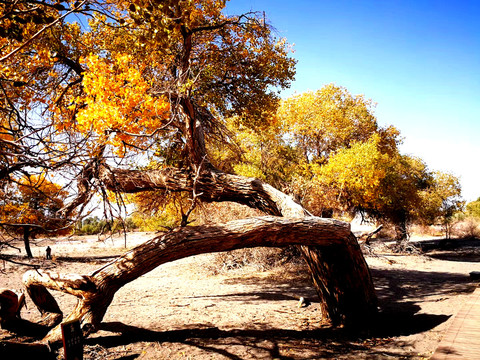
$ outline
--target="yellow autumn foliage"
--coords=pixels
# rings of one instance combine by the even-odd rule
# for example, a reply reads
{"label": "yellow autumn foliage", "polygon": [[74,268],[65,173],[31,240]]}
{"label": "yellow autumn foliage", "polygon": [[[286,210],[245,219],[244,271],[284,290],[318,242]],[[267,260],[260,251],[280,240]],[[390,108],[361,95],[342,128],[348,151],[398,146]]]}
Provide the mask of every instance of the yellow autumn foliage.
{"label": "yellow autumn foliage", "polygon": [[[332,189],[336,189],[335,199],[338,203],[344,197],[348,198],[348,204],[355,206],[374,206],[380,197],[382,189],[382,183],[386,176],[393,160],[388,154],[382,153],[379,149],[380,135],[374,134],[367,142],[354,142],[350,148],[344,148],[340,149],[330,157],[329,162],[322,166],[316,163],[309,165],[311,172],[315,176],[314,181],[318,186],[326,187]],[[340,206],[335,203],[336,207]]]}
{"label": "yellow autumn foliage", "polygon": [[[3,224],[16,224],[39,225],[45,230],[54,230],[64,226],[65,221],[57,218],[56,212],[64,206],[64,201],[68,194],[61,186],[48,180],[45,174],[25,176],[17,180],[15,188],[11,188],[7,193],[2,195],[9,200],[3,202],[0,206],[0,217]],[[69,229],[61,229],[67,231]]]}
{"label": "yellow autumn foliage", "polygon": [[307,92],[295,95],[283,101],[278,110],[277,117],[282,125],[283,131],[293,144],[302,149],[306,161],[323,161],[333,152],[342,147],[346,147],[353,141],[364,141],[377,132],[382,131],[377,124],[373,111],[374,105],[372,101],[365,98],[361,95],[352,96],[347,89],[333,84],[329,84],[314,92]]}
{"label": "yellow autumn foliage", "polygon": [[85,64],[88,68],[83,80],[85,95],[83,99],[77,99],[79,103],[83,102],[83,106],[78,112],[76,120],[76,129],[82,133],[94,133],[101,144],[109,144],[115,147],[119,155],[124,155],[126,150],[134,146],[141,146],[146,139],[140,135],[148,135],[154,132],[169,115],[169,103],[165,97],[151,95],[152,80],[145,79],[142,74],[142,68],[147,65],[136,63],[131,55],[115,54],[113,60],[104,59],[96,55],[91,55],[85,58]]}

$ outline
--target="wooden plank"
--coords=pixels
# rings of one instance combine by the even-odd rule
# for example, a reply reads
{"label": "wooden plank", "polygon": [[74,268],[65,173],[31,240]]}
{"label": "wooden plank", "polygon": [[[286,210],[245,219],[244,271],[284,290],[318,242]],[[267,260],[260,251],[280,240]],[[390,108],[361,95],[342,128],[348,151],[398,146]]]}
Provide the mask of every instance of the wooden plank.
{"label": "wooden plank", "polygon": [[478,288],[470,296],[454,318],[452,323],[448,329],[432,357],[431,360],[442,360],[465,359],[471,360],[480,359],[480,288]]}
{"label": "wooden plank", "polygon": [[80,326],[80,322],[77,320],[64,323],[61,326],[63,342],[64,350],[64,360],[83,360],[83,335]]}

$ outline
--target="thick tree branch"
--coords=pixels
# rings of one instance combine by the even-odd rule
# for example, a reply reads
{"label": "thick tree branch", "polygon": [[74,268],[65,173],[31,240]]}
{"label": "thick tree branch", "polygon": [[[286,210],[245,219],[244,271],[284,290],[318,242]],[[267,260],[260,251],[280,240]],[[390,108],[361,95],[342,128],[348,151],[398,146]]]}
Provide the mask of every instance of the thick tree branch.
{"label": "thick tree branch", "polygon": [[[289,196],[264,183],[257,179],[228,174],[215,170],[210,169],[200,173],[195,184],[200,199],[206,202],[212,202],[233,201],[261,210],[269,214],[297,218],[307,215],[305,210]],[[182,191],[192,192],[194,187],[194,178],[191,171],[174,168],[167,168],[155,170],[133,170],[113,169],[103,165],[99,171],[99,179],[109,190],[127,193],[133,193],[156,190],[166,190],[175,192]]]}
{"label": "thick tree branch", "polygon": [[[114,295],[121,287],[162,264],[197,254],[224,251],[247,247],[264,246],[284,246],[297,244],[325,246],[335,244],[342,244],[350,235],[350,224],[334,220],[312,217],[300,219],[292,219],[268,216],[234,221],[224,224],[189,227],[182,227],[158,237],[138,246],[119,258],[88,275],[65,275],[33,270],[24,274],[24,284],[43,317],[43,322],[51,321],[51,325],[59,322],[62,313],[46,288],[70,294],[79,298],[79,303],[68,319],[82,319],[82,326],[86,334],[96,329],[101,321]],[[57,343],[61,338],[60,326],[58,326],[43,340]]]}

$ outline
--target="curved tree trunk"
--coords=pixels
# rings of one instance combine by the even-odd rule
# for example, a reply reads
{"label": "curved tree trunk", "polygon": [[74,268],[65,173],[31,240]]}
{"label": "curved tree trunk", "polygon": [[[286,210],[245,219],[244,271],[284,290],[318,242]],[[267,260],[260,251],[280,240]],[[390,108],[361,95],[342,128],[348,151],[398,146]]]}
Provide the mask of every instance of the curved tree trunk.
{"label": "curved tree trunk", "polygon": [[[194,179],[187,172],[174,168],[144,171],[113,170],[104,166],[99,171],[100,179],[110,190],[128,193],[157,189],[172,191],[191,191],[195,190],[205,202],[233,201],[258,209],[268,214],[295,219],[309,217],[308,212],[288,195],[257,179],[228,174],[212,169],[203,172]],[[377,311],[377,301],[370,272],[355,237],[351,234],[340,244],[324,244],[320,247],[301,246],[300,250],[311,271],[312,278],[322,305],[323,316],[330,319],[333,325],[360,325]]]}
{"label": "curved tree trunk", "polygon": [[300,246],[311,273],[313,282],[319,295],[323,314],[330,318],[333,325],[343,325],[351,327],[364,327],[372,321],[372,317],[377,311],[377,301],[370,272],[364,258],[355,236],[351,233],[339,243],[335,242],[314,246]]}
{"label": "curved tree trunk", "polygon": [[[46,296],[47,288],[68,293],[75,296],[79,299],[76,307],[66,320],[80,319],[85,335],[96,330],[115,294],[121,287],[164,263],[197,254],[224,251],[247,247],[264,246],[283,246],[299,244],[319,247],[342,246],[346,239],[352,239],[349,224],[333,220],[311,217],[300,219],[293,219],[270,216],[233,221],[225,224],[185,227],[174,230],[138,246],[119,258],[88,275],[64,275],[43,271],[32,270],[25,273],[24,283],[35,304],[46,319],[56,319],[57,324],[60,322],[58,307],[53,297]],[[44,340],[53,343],[61,341],[61,326],[57,325],[47,336]],[[344,271],[339,266],[335,271]],[[321,267],[319,271],[325,271]]]}
{"label": "curved tree trunk", "polygon": [[122,286],[164,263],[196,254],[223,251],[246,247],[299,245],[311,271],[314,284],[320,297],[324,317],[329,318],[334,325],[349,325],[364,324],[376,311],[376,298],[370,273],[359,246],[347,223],[309,216],[303,208],[287,195],[256,179],[226,174],[211,169],[200,173],[194,178],[188,172],[173,168],[147,171],[112,170],[103,164],[98,171],[99,180],[112,191],[130,193],[147,190],[194,191],[204,201],[235,201],[277,216],[240,220],[221,225],[182,227],[140,245],[123,256],[88,275],[62,275],[39,271],[28,271],[24,277],[24,283],[32,299],[43,316],[43,323],[56,326],[44,340],[55,343],[61,339],[60,322],[62,318],[61,312],[52,296],[48,293],[47,288],[68,293],[80,298],[76,308],[64,321],[80,319],[85,335],[96,330],[115,294]]}

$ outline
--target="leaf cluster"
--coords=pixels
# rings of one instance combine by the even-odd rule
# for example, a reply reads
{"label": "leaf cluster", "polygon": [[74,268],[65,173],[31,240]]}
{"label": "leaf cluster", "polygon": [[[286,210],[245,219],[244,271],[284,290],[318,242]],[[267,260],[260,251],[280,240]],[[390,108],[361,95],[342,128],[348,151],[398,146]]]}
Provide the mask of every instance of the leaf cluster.
{"label": "leaf cluster", "polygon": [[372,101],[360,96],[353,96],[344,88],[330,84],[317,91],[292,96],[281,103],[274,121],[269,127],[260,132],[247,129],[235,118],[230,119],[229,127],[235,135],[236,147],[212,149],[217,166],[242,175],[258,177],[294,194],[296,198],[314,214],[328,216],[351,216],[359,212],[382,221],[388,221],[406,228],[406,223],[413,220],[430,224],[443,221],[461,208],[460,187],[457,178],[452,175],[431,171],[421,159],[401,154],[398,147],[401,142],[399,131],[392,126],[382,128],[377,124]]}
{"label": "leaf cluster", "polygon": [[480,218],[480,198],[477,199],[477,200],[470,202],[466,204],[466,209],[467,215],[477,218]]}
{"label": "leaf cluster", "polygon": [[69,194],[59,185],[54,183],[47,179],[45,175],[34,175],[30,176],[25,176],[17,180],[15,187],[10,186],[7,190],[2,192],[0,202],[0,212],[1,226],[11,231],[23,233],[23,227],[27,226],[32,227],[36,233],[41,233],[56,234],[69,232],[69,228],[64,219],[58,218],[57,212],[64,206],[64,202]]}

